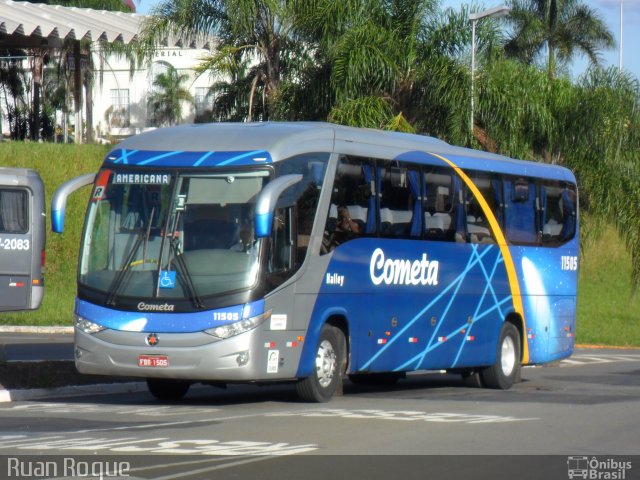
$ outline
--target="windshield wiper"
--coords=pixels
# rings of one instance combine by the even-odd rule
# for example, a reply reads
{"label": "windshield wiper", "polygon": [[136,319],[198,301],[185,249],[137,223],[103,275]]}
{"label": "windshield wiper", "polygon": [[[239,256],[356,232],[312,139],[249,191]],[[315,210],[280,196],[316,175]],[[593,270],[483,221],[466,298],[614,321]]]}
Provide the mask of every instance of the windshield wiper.
{"label": "windshield wiper", "polygon": [[129,252],[117,274],[112,281],[108,289],[108,295],[105,301],[106,305],[114,306],[117,294],[125,279],[130,271],[130,267],[134,264],[133,260],[142,242],[144,241],[143,252],[143,263],[146,258],[146,253],[148,242],[150,235],[153,218],[155,211],[155,207],[153,207],[147,224],[138,235],[133,246]]}
{"label": "windshield wiper", "polygon": [[[205,308],[205,306],[198,294],[194,284],[190,273],[183,256],[180,251],[178,243],[178,236],[177,234],[180,221],[181,210],[176,210],[173,221],[172,232],[169,239],[170,253],[167,264],[167,269],[170,269],[171,263],[171,253],[173,253],[173,258],[180,272],[183,286],[190,299],[196,308],[201,309]],[[159,286],[159,280],[156,294],[158,296]]]}
{"label": "windshield wiper", "polygon": [[174,256],[173,258],[177,267],[180,272],[183,285],[189,298],[193,303],[196,308],[201,309],[205,308],[205,305],[198,294],[190,273],[183,256],[179,251],[178,242],[176,235],[172,235],[172,237],[169,241],[170,250],[173,252]]}
{"label": "windshield wiper", "polygon": [[112,281],[108,289],[108,295],[105,301],[106,304],[111,306],[115,305],[115,299],[117,294],[127,275],[130,271],[130,267],[133,263],[133,259],[140,245],[148,234],[148,230],[140,233],[137,238],[132,248],[126,258],[117,274]]}

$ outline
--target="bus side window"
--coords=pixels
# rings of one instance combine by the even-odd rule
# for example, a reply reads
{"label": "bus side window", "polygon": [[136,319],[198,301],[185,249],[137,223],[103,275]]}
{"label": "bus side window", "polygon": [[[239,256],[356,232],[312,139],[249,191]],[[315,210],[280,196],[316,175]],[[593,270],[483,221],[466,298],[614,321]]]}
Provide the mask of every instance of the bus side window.
{"label": "bus side window", "polygon": [[541,206],[540,223],[542,227],[542,244],[547,245],[559,245],[573,238],[575,234],[576,224],[576,203],[577,197],[574,185],[566,185],[560,182],[552,182],[548,181],[542,184],[540,198]]}
{"label": "bus side window", "polygon": [[303,179],[284,192],[282,196],[282,203],[288,205],[295,205],[296,216],[295,221],[297,231],[295,259],[295,268],[301,267],[306,257],[317,212],[317,209],[324,180],[325,171],[329,155],[325,153],[307,153],[276,163],[275,168],[277,176],[293,174],[303,174]]}
{"label": "bus side window", "polygon": [[378,168],[380,179],[381,190],[380,203],[380,234],[386,237],[419,238],[422,227],[421,222],[422,213],[420,176],[418,171],[409,169],[403,166],[393,164]]}
{"label": "bus side window", "polygon": [[353,157],[342,157],[339,162],[334,182],[330,204],[326,222],[321,253],[328,253],[342,243],[361,236],[374,234],[376,230],[374,183],[375,173],[373,163],[368,159]]}
{"label": "bus side window", "polygon": [[459,214],[462,209],[462,203],[459,198],[462,191],[461,183],[458,177],[454,175],[452,171],[440,168],[432,168],[423,172],[426,191],[423,202],[424,214],[424,230],[426,239],[446,241],[464,241],[462,233],[458,224],[460,220]]}
{"label": "bus side window", "polygon": [[[496,243],[489,221],[478,200],[470,189],[466,188],[465,196],[467,237],[469,242],[474,243]],[[499,196],[496,192],[496,181],[489,175],[472,172],[467,172],[476,187],[495,216],[499,219],[498,211],[500,207]]]}
{"label": "bus side window", "polygon": [[287,208],[277,208],[274,215],[271,239],[271,246],[269,254],[269,272],[273,274],[288,272],[293,269],[294,265],[293,214],[294,207]]}
{"label": "bus side window", "polygon": [[514,244],[525,245],[533,245],[538,244],[538,235],[536,217],[537,212],[536,203],[536,188],[535,184],[531,179],[522,177],[510,177],[504,179],[505,228],[508,241]]}

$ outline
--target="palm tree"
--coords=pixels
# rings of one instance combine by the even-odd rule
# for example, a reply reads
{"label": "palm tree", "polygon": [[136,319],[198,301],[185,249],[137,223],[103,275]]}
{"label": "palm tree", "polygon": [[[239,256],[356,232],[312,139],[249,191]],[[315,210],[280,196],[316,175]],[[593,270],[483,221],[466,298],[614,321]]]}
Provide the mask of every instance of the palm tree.
{"label": "palm tree", "polygon": [[592,64],[598,65],[600,60],[599,55],[601,50],[612,48],[615,44],[613,36],[606,26],[603,20],[595,10],[577,0],[511,0],[511,11],[509,19],[513,27],[513,33],[504,48],[508,56],[517,58],[529,64],[537,60],[546,52],[548,56],[546,60],[548,74],[551,79],[556,78],[557,63],[567,63],[578,53],[586,55]]}
{"label": "palm tree", "polygon": [[253,105],[251,101],[251,91],[255,81],[251,77],[251,68],[247,59],[238,53],[234,55],[229,55],[225,63],[218,63],[218,69],[214,71],[208,60],[202,63],[196,70],[197,74],[209,73],[215,80],[209,88],[208,96],[213,99],[211,117],[213,121],[242,121],[249,118],[263,117],[264,113],[258,103],[258,111],[249,113]]}
{"label": "palm tree", "polygon": [[[16,64],[10,64],[9,66],[0,68],[0,89],[2,90],[5,101],[5,105],[9,123],[10,134],[12,139],[24,140],[28,134],[29,102],[29,97],[28,93],[29,81],[25,71]],[[9,53],[27,53],[14,51]]]}
{"label": "palm tree", "polygon": [[182,106],[183,102],[193,102],[193,97],[183,85],[188,79],[189,75],[179,73],[174,67],[170,67],[167,71],[156,76],[153,82],[154,90],[150,95],[148,100],[149,110],[153,119],[158,126],[173,125],[182,121]]}
{"label": "palm tree", "polygon": [[[392,0],[384,2],[362,2],[366,7],[359,11],[353,6],[350,21],[338,22],[346,26],[342,29],[333,29],[324,34],[321,46],[328,58],[330,83],[335,97],[329,118],[338,123],[408,131],[415,130],[438,136],[455,143],[466,143],[470,137],[468,127],[469,79],[467,48],[471,40],[468,25],[468,8],[439,12],[437,2],[430,0]],[[490,51],[500,38],[494,21],[483,22],[482,51]],[[340,4],[329,0],[313,0],[315,4]]]}
{"label": "palm tree", "polygon": [[260,95],[264,98],[265,108],[265,119],[269,118],[269,110],[278,98],[283,65],[291,39],[294,15],[293,11],[296,1],[248,0],[223,1],[218,0],[165,0],[154,9],[141,34],[142,45],[147,56],[168,37],[180,39],[187,45],[195,39],[205,36],[217,39],[216,51],[206,61],[205,69],[217,71],[238,56],[252,64],[251,80],[253,85],[248,93],[250,106],[248,114],[250,121],[256,100]]}
{"label": "palm tree", "polygon": [[638,79],[624,72],[620,72],[616,66],[606,70],[592,69],[574,86],[572,98],[562,104],[564,121],[561,127],[561,147],[564,154],[564,164],[575,171],[581,183],[581,207],[590,214],[584,218],[615,225],[631,256],[632,268],[632,282],[636,290],[640,283],[640,217],[638,209],[640,202],[640,163],[638,159],[640,147],[640,85]]}
{"label": "palm tree", "polygon": [[[80,78],[87,91],[85,103],[87,113],[86,120],[86,139],[91,143],[93,135],[92,94],[93,85],[92,42],[85,39],[78,39],[63,42],[62,50],[66,50],[66,53],[73,53],[74,57],[84,56],[89,61],[80,63],[83,67],[83,72],[74,77],[75,89],[75,97],[81,97],[81,91]],[[33,114],[31,134],[32,139],[40,138],[40,112],[45,110],[48,105],[41,105],[42,88],[46,81],[43,77],[42,58],[50,53],[46,49],[41,48],[33,50],[33,66],[32,70],[34,95],[32,104]],[[121,0],[28,0],[33,3],[42,3],[70,7],[91,8],[97,10],[120,11],[128,12],[135,11],[135,5],[129,0],[125,1]],[[75,112],[81,111],[81,105],[77,104]],[[80,140],[82,137],[81,132],[76,132]]]}

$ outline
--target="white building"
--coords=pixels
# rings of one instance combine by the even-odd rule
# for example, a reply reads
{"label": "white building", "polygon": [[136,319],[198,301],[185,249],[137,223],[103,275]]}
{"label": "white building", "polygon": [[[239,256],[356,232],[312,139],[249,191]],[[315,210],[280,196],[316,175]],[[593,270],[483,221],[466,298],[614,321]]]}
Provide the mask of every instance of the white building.
{"label": "white building", "polygon": [[[86,88],[73,92],[74,99],[81,96],[83,100],[75,108],[75,113],[70,120],[59,116],[57,123],[78,126],[85,129],[92,125],[92,138],[108,139],[131,135],[157,124],[147,104],[156,76],[172,67],[182,74],[187,74],[188,80],[183,84],[189,91],[194,99],[193,103],[183,103],[182,122],[193,122],[197,116],[210,107],[207,94],[211,79],[207,74],[196,78],[195,68],[209,51],[209,44],[193,45],[189,48],[174,44],[157,50],[150,66],[132,70],[129,61],[123,57],[103,54],[101,42],[123,42],[127,44],[135,41],[146,16],[119,12],[112,12],[0,0],[0,50],[18,49],[26,51],[28,57],[18,60],[24,69],[33,75],[35,62],[33,52],[44,49],[53,52],[59,51],[65,39],[75,40],[74,54],[81,57],[79,39],[92,40],[93,84],[91,91],[91,109],[85,108]],[[8,135],[8,122],[5,98],[0,98],[0,110],[3,134]],[[72,66],[70,75],[75,76],[77,85],[84,84]],[[44,67],[43,76],[49,74]]]}
{"label": "white building", "polygon": [[[127,136],[138,133],[143,129],[156,126],[153,115],[147,101],[154,88],[153,83],[158,74],[165,73],[171,66],[181,73],[188,75],[188,79],[184,84],[194,99],[194,104],[183,103],[182,123],[193,123],[196,117],[203,114],[205,110],[210,109],[210,102],[207,95],[212,79],[207,75],[196,76],[195,68],[209,51],[203,49],[172,47],[156,50],[152,65],[148,68],[137,69],[131,74],[129,62],[125,58],[107,57],[103,63],[102,72],[94,71],[94,78],[102,77],[102,81],[96,81],[93,90],[93,123],[97,136],[104,138]],[[94,65],[98,65],[98,53],[94,53]]]}

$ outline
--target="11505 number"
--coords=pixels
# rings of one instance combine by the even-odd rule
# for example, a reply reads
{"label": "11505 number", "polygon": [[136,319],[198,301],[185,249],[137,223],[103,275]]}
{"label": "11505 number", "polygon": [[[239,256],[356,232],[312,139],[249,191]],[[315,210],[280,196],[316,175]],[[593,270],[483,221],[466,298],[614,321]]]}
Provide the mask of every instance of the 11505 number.
{"label": "11505 number", "polygon": [[571,271],[576,271],[578,268],[578,257],[576,256],[562,256],[561,259],[561,268],[562,270]]}

